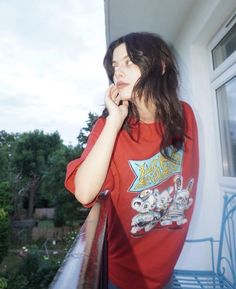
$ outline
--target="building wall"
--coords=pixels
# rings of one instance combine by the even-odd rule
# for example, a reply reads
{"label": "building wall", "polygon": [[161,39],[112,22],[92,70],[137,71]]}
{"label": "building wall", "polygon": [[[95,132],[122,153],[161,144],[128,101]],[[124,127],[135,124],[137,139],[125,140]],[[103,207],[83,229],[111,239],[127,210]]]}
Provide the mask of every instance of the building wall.
{"label": "building wall", "polygon": [[[219,235],[223,194],[223,189],[220,185],[219,178],[219,161],[220,156],[216,146],[219,145],[219,138],[217,132],[217,126],[216,109],[214,99],[214,92],[211,86],[211,62],[208,44],[220,28],[230,16],[236,8],[236,0],[183,0],[179,1],[165,0],[167,1],[156,0],[147,2],[139,0],[120,1],[110,0],[105,0],[106,29],[107,39],[108,42],[126,33],[133,31],[151,31],[160,34],[166,40],[172,44],[176,51],[180,65],[180,74],[182,79],[181,86],[181,97],[191,104],[195,112],[199,129],[200,159],[200,171],[198,191],[194,213],[189,232],[188,238],[200,238],[210,236],[218,239]],[[207,267],[207,257],[199,258],[199,250],[191,246],[184,250],[176,267],[183,267],[188,268],[192,265],[201,266],[202,269]],[[203,260],[198,265],[196,260]]]}
{"label": "building wall", "polygon": [[[193,7],[180,31],[176,37],[174,44],[179,61],[182,78],[180,92],[182,97],[193,106],[197,118],[199,131],[200,159],[200,171],[198,191],[193,218],[188,236],[188,239],[212,236],[218,240],[219,234],[223,195],[219,180],[219,174],[218,155],[216,142],[219,142],[216,131],[217,128],[216,123],[213,89],[211,87],[211,77],[210,62],[211,60],[208,45],[211,40],[220,28],[236,9],[236,0],[198,0]],[[198,265],[202,269],[207,268],[208,264],[206,257],[199,258],[199,250],[192,245],[186,246],[177,265],[178,268]]]}

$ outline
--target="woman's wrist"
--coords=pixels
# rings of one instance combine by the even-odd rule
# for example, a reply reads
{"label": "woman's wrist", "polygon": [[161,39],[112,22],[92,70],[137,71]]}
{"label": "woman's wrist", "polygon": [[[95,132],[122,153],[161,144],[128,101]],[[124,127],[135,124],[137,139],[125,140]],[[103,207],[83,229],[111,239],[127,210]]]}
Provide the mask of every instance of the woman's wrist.
{"label": "woman's wrist", "polygon": [[117,133],[119,132],[123,124],[123,121],[116,118],[111,115],[108,115],[106,119],[106,125],[109,130],[114,133],[114,132]]}

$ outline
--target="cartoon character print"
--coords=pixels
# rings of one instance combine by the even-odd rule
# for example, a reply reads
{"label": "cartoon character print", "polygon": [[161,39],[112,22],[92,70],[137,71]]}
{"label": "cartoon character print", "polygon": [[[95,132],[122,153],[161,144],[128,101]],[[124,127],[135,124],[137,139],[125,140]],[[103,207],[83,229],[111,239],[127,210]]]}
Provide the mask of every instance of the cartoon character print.
{"label": "cartoon character print", "polygon": [[171,194],[173,190],[173,186],[160,193],[158,189],[150,190],[150,189],[142,191],[139,195],[132,200],[131,207],[139,213],[133,217],[131,223],[131,233],[134,234],[142,230],[145,232],[147,232],[154,228],[163,215],[167,210],[172,200]]}
{"label": "cartoon character print", "polygon": [[156,200],[156,206],[157,210],[163,213],[164,215],[164,213],[168,208],[173,199],[171,196],[171,195],[173,192],[173,187],[169,187],[168,189],[161,192],[160,192],[156,189],[155,188],[154,193]]}
{"label": "cartoon character print", "polygon": [[160,223],[163,226],[170,225],[174,223],[175,221],[177,225],[182,225],[188,222],[187,218],[185,216],[185,211],[189,209],[193,202],[193,198],[190,198],[190,193],[192,189],[194,182],[193,178],[192,180],[191,178],[185,190],[183,187],[183,177],[178,175],[179,176],[176,176],[174,180],[175,194],[173,201],[170,206],[167,212],[163,217]]}
{"label": "cartoon character print", "polygon": [[192,178],[189,182],[185,190],[183,187],[183,176],[177,175],[174,179],[174,187],[172,186],[165,190],[161,192],[156,188],[152,190],[150,189],[143,190],[140,194],[133,199],[131,203],[131,207],[139,213],[132,218],[131,225],[131,234],[136,235],[141,233],[145,233],[151,230],[159,224],[160,227],[168,226],[176,222],[177,225],[181,225],[186,223],[188,221],[184,214],[185,210],[189,209],[193,202],[193,198],[190,198],[190,193],[193,186],[194,181]]}
{"label": "cartoon character print", "polygon": [[132,234],[135,234],[140,231],[143,230],[146,232],[151,230],[156,224],[157,222],[160,218],[160,213],[157,211],[155,211],[156,205],[156,200],[155,195],[152,190],[143,190],[138,196],[133,199],[131,204],[132,208],[139,212],[139,213],[132,218],[131,225],[132,226],[131,231]]}

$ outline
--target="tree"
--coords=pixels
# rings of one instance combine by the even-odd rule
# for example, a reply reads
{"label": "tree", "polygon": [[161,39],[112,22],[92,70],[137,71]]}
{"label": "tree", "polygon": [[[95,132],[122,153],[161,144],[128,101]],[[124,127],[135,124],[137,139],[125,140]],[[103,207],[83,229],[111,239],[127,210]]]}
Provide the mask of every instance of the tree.
{"label": "tree", "polygon": [[86,126],[81,129],[79,134],[77,138],[80,146],[84,148],[87,142],[89,133],[90,133],[94,124],[98,117],[99,116],[95,113],[93,113],[89,112],[88,116],[88,120],[86,122]]}
{"label": "tree", "polygon": [[11,226],[10,217],[10,213],[12,212],[11,199],[11,192],[9,183],[5,181],[6,182],[1,181],[3,182],[0,182],[0,237],[1,235],[0,242],[0,263],[2,262],[3,258],[3,257],[7,255],[10,242],[10,224]]}
{"label": "tree", "polygon": [[[62,150],[58,151],[52,156],[51,160],[51,164],[48,168],[48,172],[45,176],[53,183],[58,184],[57,189],[57,193],[55,193],[55,225],[60,226],[67,224],[65,223],[72,225],[74,221],[78,220],[82,221],[87,217],[88,211],[82,210],[82,205],[70,194],[68,194],[64,188],[65,170],[66,166],[69,161],[80,157],[87,142],[89,133],[90,133],[94,124],[98,117],[96,113],[89,112],[88,116],[88,120],[86,122],[86,126],[81,129],[78,138],[78,144],[75,148],[70,146]],[[59,179],[56,182],[55,178]],[[45,184],[48,182],[46,180]]]}
{"label": "tree", "polygon": [[28,214],[28,218],[32,218],[33,211],[35,203],[36,192],[38,191],[42,177],[48,165],[48,161],[50,156],[58,149],[62,146],[62,141],[57,131],[52,134],[44,134],[42,131],[36,130],[34,132],[24,133],[20,135],[15,148],[14,161],[14,165],[15,169],[20,175],[22,183],[24,187],[24,192],[23,194],[26,198],[27,202]]}
{"label": "tree", "polygon": [[69,146],[69,147],[64,146],[59,149],[52,154],[49,159],[48,166],[44,174],[42,182],[41,191],[41,198],[50,199],[51,204],[55,207],[55,217],[54,222],[56,226],[62,226],[66,224],[71,225],[77,220],[81,218],[81,207],[82,207],[72,194],[69,193],[65,190],[64,183],[67,163],[71,160],[79,157],[82,152],[82,148],[79,146],[73,147]]}
{"label": "tree", "polygon": [[21,289],[30,288],[37,289],[48,288],[53,279],[54,276],[59,267],[61,261],[61,257],[52,257],[49,259],[45,259],[42,255],[37,246],[33,245],[29,250],[27,254],[23,259],[21,263],[16,266],[13,270],[7,270],[4,277],[5,281],[7,284],[7,288],[14,289]]}
{"label": "tree", "polygon": [[0,264],[2,261],[4,256],[6,256],[8,252],[9,244],[10,225],[10,220],[8,215],[6,211],[2,208],[0,208],[0,233],[1,237],[0,242]]}
{"label": "tree", "polygon": [[57,195],[61,190],[65,191],[64,183],[66,171],[66,167],[69,161],[75,158],[80,156],[82,152],[82,148],[78,146],[74,147],[71,146],[67,147],[64,145],[62,145],[50,155],[48,159],[47,166],[44,171],[42,178],[40,189],[40,196],[37,202],[38,206],[40,203],[49,206],[54,206],[56,203]]}
{"label": "tree", "polygon": [[10,179],[11,175],[11,166],[13,154],[14,146],[19,135],[17,134],[10,134],[3,130],[1,131],[0,132],[0,181],[7,181]]}

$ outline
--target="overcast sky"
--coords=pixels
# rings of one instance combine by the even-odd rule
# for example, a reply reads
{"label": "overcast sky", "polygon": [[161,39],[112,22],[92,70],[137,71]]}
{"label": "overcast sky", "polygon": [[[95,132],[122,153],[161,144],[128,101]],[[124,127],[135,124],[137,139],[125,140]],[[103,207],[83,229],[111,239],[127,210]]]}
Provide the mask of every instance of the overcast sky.
{"label": "overcast sky", "polygon": [[9,132],[20,132],[38,129],[50,132],[58,130],[65,144],[76,144],[79,131],[85,124],[89,111],[100,113],[103,107],[104,93],[108,84],[102,62],[105,50],[104,0],[0,0],[0,129]]}

